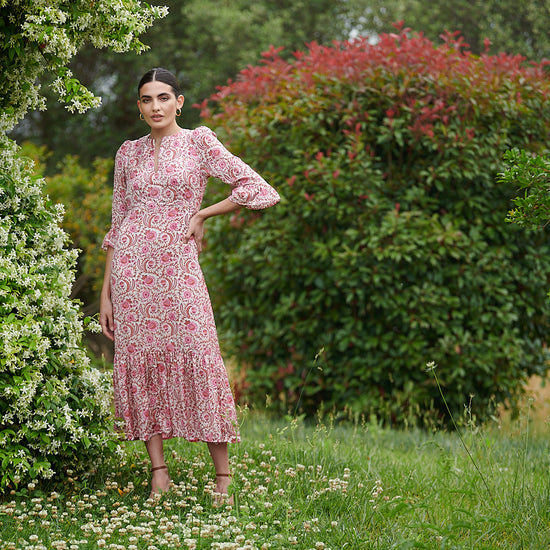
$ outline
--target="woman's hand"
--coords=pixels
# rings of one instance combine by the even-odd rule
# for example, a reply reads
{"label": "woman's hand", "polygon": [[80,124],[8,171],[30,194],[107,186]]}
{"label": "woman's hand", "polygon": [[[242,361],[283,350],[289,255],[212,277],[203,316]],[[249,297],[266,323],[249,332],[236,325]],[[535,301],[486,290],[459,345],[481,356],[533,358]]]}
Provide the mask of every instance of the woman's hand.
{"label": "woman's hand", "polygon": [[192,216],[190,221],[188,230],[185,236],[185,242],[187,243],[192,236],[194,240],[199,254],[202,250],[202,245],[204,234],[204,217],[199,212]]}
{"label": "woman's hand", "polygon": [[188,230],[184,238],[186,243],[187,243],[192,236],[194,238],[199,254],[202,250],[202,244],[204,233],[204,223],[207,218],[214,216],[229,213],[239,209],[240,205],[227,198],[221,201],[203,209],[198,212],[191,217]]}
{"label": "woman's hand", "polygon": [[109,296],[102,293],[100,301],[100,311],[99,322],[101,326],[103,334],[112,341],[114,341],[114,332],[113,311],[112,302]]}

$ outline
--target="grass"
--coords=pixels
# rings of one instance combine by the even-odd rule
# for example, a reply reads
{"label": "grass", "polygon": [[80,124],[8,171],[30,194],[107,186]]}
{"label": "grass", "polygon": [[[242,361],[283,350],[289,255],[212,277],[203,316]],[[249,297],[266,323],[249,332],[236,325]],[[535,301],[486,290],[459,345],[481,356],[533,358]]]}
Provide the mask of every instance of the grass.
{"label": "grass", "polygon": [[141,444],[128,443],[124,462],[100,465],[95,472],[48,488],[24,487],[0,500],[0,549],[80,549],[111,548],[128,550],[143,549],[297,549],[306,550],[381,549],[539,549],[550,548],[550,445],[543,425],[535,434],[527,417],[500,428],[496,425],[482,428],[470,425],[462,429],[462,442],[456,433],[385,429],[372,422],[339,422],[329,416],[311,424],[296,418],[276,421],[256,413],[244,415],[242,429],[243,443],[231,447],[236,501],[234,506],[212,507],[213,469],[204,445],[172,440],[167,443],[168,462],[175,485],[173,491],[155,502],[147,501],[149,482],[148,462]]}

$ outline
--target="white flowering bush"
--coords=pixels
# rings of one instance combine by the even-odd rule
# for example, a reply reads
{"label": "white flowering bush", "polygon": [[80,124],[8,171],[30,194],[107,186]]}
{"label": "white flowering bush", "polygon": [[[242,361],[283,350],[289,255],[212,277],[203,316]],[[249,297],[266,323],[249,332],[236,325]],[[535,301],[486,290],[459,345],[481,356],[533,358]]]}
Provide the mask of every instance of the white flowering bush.
{"label": "white flowering bush", "polygon": [[87,40],[99,48],[106,47],[116,51],[142,50],[146,47],[136,37],[167,10],[132,0],[0,0],[0,49],[3,53],[0,73],[0,491],[33,480],[49,479],[68,470],[77,471],[119,449],[112,429],[110,377],[92,367],[82,345],[83,321],[78,303],[70,298],[77,252],[68,248],[68,236],[60,227],[64,207],[52,203],[43,193],[44,181],[34,176],[32,162],[20,157],[16,144],[5,135],[29,109],[46,108],[36,78],[45,71],[54,75],[53,87],[70,110],[84,111],[100,101],[75,79],[66,65]]}
{"label": "white flowering bush", "polygon": [[167,14],[167,8],[151,6],[136,0],[0,0],[0,49],[2,56],[0,87],[0,132],[10,131],[29,110],[46,108],[45,101],[37,84],[37,77],[44,72],[54,75],[53,87],[69,110],[82,112],[99,104],[100,98],[96,97],[78,81],[66,66],[82,45],[89,42],[98,48],[108,48],[116,52],[133,51],[139,53],[147,48],[138,38],[156,19]]}
{"label": "white flowering bush", "polygon": [[89,359],[81,345],[83,325],[78,303],[70,300],[77,251],[67,249],[67,235],[59,226],[63,213],[62,205],[53,205],[42,193],[43,181],[32,176],[32,163],[16,157],[16,144],[2,136],[0,164],[0,439],[1,488],[34,478],[48,478],[65,468],[78,469],[116,446],[110,429],[111,403],[109,378],[89,365]]}

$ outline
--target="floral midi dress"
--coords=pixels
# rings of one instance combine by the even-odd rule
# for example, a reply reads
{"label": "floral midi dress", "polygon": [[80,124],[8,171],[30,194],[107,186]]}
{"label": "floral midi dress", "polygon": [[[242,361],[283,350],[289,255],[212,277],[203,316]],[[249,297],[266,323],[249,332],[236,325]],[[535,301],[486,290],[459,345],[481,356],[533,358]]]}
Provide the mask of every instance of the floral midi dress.
{"label": "floral midi dress", "polygon": [[155,141],[149,136],[124,143],[116,154],[111,227],[103,242],[103,248],[114,247],[111,281],[115,342],[114,370],[113,374],[116,428],[123,431],[128,439],[147,440],[159,433],[163,438],[182,437],[190,441],[234,442],[239,440],[234,401],[219,346],[210,298],[198,260],[197,248],[193,239],[183,242],[191,218],[199,210],[208,178],[216,177],[233,186],[229,200],[247,208],[260,209],[274,205],[280,200],[277,192],[246,164],[228,151],[209,128],[201,127],[194,130],[182,129],[175,134],[162,138],[155,168]]}

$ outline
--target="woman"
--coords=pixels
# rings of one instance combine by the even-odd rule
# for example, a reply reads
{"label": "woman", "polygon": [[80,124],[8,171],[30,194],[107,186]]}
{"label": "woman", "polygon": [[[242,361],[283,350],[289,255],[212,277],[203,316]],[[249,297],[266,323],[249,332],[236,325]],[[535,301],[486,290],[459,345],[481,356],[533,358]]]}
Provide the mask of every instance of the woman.
{"label": "woman", "polygon": [[[107,257],[100,309],[100,322],[104,334],[115,342],[114,391],[117,428],[124,430],[127,440],[144,440],[152,465],[151,497],[168,490],[171,482],[164,457],[163,440],[174,437],[206,442],[216,470],[216,493],[227,494],[230,481],[228,443],[239,441],[235,406],[219,347],[210,300],[198,260],[202,245],[204,221],[209,217],[232,212],[243,206],[254,209],[266,208],[279,202],[278,193],[247,165],[228,151],[206,126],[191,130],[180,128],[176,122],[184,102],[175,75],[157,67],[145,74],[138,85],[138,115],[150,126],[150,134],[136,140],[123,143],[116,155],[111,228],[103,242]],[[234,187],[229,197],[204,209],[200,208],[207,180],[212,175]]]}

